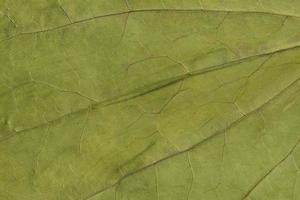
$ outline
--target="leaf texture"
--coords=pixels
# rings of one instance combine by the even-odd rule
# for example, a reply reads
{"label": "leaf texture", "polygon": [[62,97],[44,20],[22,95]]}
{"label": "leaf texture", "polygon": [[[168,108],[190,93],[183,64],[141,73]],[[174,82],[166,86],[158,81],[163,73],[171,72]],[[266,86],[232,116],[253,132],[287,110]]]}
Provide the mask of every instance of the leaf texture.
{"label": "leaf texture", "polygon": [[77,0],[18,0],[12,1],[0,0],[0,199],[7,200],[207,200],[300,200],[300,184],[299,180],[300,152],[300,1],[288,0],[144,0],[81,1]]}

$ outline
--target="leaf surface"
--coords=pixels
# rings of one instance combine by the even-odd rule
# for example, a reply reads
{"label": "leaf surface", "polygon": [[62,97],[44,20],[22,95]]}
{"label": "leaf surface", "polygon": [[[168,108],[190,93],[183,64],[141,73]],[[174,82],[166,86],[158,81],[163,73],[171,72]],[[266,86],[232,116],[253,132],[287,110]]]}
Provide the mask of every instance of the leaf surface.
{"label": "leaf surface", "polygon": [[196,200],[200,199],[215,200],[265,200],[300,199],[300,188],[298,177],[300,161],[300,102],[300,2],[291,0],[282,1],[272,0],[184,0],[139,0],[86,1],[72,0],[10,1],[0,0],[0,199],[9,200],[64,200],[68,199],[89,200]]}

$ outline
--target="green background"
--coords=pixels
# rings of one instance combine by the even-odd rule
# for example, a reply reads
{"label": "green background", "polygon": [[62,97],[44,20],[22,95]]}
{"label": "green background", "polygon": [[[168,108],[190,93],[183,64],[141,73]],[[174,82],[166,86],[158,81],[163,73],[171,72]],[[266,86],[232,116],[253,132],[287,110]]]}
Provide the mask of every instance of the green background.
{"label": "green background", "polygon": [[300,1],[294,0],[106,0],[0,0],[0,200],[258,200],[300,200],[299,168],[300,164],[300,80]]}

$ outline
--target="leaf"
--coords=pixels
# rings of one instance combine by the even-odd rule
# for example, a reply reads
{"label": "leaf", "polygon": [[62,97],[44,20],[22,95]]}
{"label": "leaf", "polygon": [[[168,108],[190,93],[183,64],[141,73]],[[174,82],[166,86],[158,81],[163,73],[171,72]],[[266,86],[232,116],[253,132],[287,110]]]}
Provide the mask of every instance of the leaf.
{"label": "leaf", "polygon": [[82,1],[76,0],[7,1],[2,0],[0,6],[0,70],[0,199],[9,200],[67,199],[94,200],[171,200],[192,199],[252,200],[256,199],[267,200],[300,199],[299,177],[300,153],[299,147],[300,113],[299,93],[300,89],[300,2],[291,0],[280,1],[188,0],[145,0]]}

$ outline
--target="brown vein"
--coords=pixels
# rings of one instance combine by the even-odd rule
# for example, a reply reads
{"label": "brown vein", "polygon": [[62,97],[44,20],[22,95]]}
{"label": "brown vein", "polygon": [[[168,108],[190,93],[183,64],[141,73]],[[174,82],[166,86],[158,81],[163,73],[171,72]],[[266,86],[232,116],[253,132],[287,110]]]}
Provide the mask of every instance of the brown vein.
{"label": "brown vein", "polygon": [[123,15],[127,14],[128,15],[134,13],[165,12],[214,12],[235,13],[254,14],[271,15],[287,17],[291,17],[300,18],[300,16],[284,13],[286,14],[275,12],[260,11],[246,10],[229,10],[223,9],[225,10],[217,9],[179,9],[181,8],[173,9],[167,8],[163,8],[161,9],[136,9],[112,13],[105,14],[83,19],[66,24],[46,29],[29,32],[20,33],[0,41],[1,42],[13,39],[13,38],[18,37],[24,35],[38,34],[41,33],[53,31],[69,27],[70,26],[77,24],[84,23],[95,20],[103,18],[107,18],[110,17]]}
{"label": "brown vein", "polygon": [[279,49],[269,52],[246,57],[226,63],[209,67],[196,71],[185,74],[169,79],[161,81],[152,86],[141,88],[135,91],[115,97],[115,98],[110,99],[95,103],[93,103],[86,107],[60,116],[57,118],[50,120],[46,123],[42,123],[32,127],[23,129],[18,131],[11,132],[11,133],[4,137],[0,138],[0,143],[20,134],[39,128],[46,126],[50,124],[57,123],[65,118],[75,114],[80,114],[84,112],[91,107],[94,109],[99,108],[105,107],[124,102],[146,95],[150,93],[169,86],[177,83],[181,81],[192,77],[206,74],[212,72],[222,70],[226,68],[233,67],[242,62],[257,58],[287,51],[297,49],[300,47],[300,45],[297,45]]}
{"label": "brown vein", "polygon": [[[286,92],[286,91],[299,82],[300,78],[298,78],[295,80],[290,84],[275,95],[260,106],[253,110],[247,113],[240,118],[233,122],[223,129],[217,131],[213,134],[190,147],[186,149],[175,153],[165,157],[150,164],[140,168],[132,172],[127,174],[122,177],[115,183],[107,187],[88,195],[84,198],[81,200],[86,200],[91,198],[97,195],[110,188],[120,184],[124,179],[140,172],[151,167],[155,166],[160,163],[164,161],[172,158],[181,154],[186,153],[207,142],[219,135],[220,135],[232,128],[236,126],[240,123],[247,119],[249,117],[261,110],[267,106],[273,101],[278,98]],[[300,138],[297,143],[287,155],[274,167],[270,170],[272,171],[290,155],[291,155],[294,150],[300,141]],[[250,189],[250,193],[256,186],[251,190]],[[246,197],[249,192],[244,196]]]}

